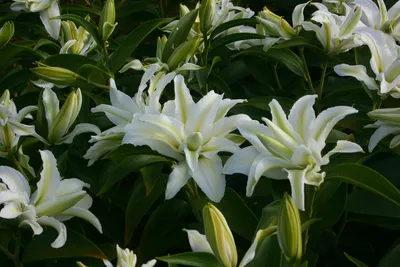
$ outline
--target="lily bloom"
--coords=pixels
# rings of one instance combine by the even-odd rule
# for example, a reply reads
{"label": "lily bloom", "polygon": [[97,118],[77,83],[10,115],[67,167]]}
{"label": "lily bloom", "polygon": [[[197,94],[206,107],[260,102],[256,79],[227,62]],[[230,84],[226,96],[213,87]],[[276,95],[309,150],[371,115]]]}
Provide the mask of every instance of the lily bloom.
{"label": "lily bloom", "polygon": [[39,151],[43,162],[43,169],[40,175],[40,179],[37,184],[37,190],[31,194],[31,189],[29,184],[23,175],[13,168],[6,166],[0,166],[0,180],[4,183],[0,183],[0,204],[5,204],[0,213],[1,218],[19,220],[19,227],[30,227],[33,231],[34,235],[40,235],[43,231],[43,226],[48,226],[53,228],[58,232],[58,236],[51,246],[55,248],[63,247],[67,239],[67,230],[63,222],[68,220],[74,217],[78,217],[87,221],[97,228],[99,232],[102,232],[102,227],[97,217],[88,210],[91,206],[93,201],[91,197],[83,189],[83,187],[90,187],[77,178],[62,179],[57,168],[57,163],[55,157],[49,150]]}
{"label": "lily bloom", "polygon": [[300,210],[304,210],[304,184],[319,186],[323,181],[326,173],[321,171],[321,167],[329,163],[329,158],[335,153],[354,153],[364,151],[358,144],[344,140],[338,141],[336,147],[322,157],[322,151],[325,147],[328,135],[337,122],[350,114],[359,112],[352,107],[340,106],[327,109],[316,116],[313,106],[317,95],[307,95],[296,101],[287,117],[279,103],[274,99],[269,104],[272,115],[272,121],[266,118],[262,118],[266,126],[254,120],[241,120],[238,125],[239,132],[253,145],[235,152],[233,156],[229,158],[224,167],[224,174],[242,173],[248,176],[246,195],[251,196],[259,179],[263,176],[274,179],[289,179],[291,186],[292,198]]}

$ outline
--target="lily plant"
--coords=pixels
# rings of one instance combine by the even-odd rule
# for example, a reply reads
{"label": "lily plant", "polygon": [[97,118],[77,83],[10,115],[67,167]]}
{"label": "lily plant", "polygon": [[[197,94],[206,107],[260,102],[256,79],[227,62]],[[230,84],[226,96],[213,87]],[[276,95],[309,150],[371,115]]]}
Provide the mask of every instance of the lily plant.
{"label": "lily plant", "polygon": [[84,133],[91,132],[99,134],[100,130],[98,127],[92,124],[86,123],[77,124],[70,133],[69,130],[77,118],[82,105],[82,97],[80,89],[75,92],[71,92],[60,110],[59,101],[56,94],[49,88],[45,88],[43,94],[43,104],[45,111],[48,128],[48,134],[47,139],[50,144],[72,143],[75,136]]}
{"label": "lily plant", "polygon": [[[136,267],[137,259],[137,257],[132,250],[126,249],[121,249],[118,245],[116,246],[117,252],[117,262],[118,260],[116,267]],[[141,267],[154,267],[157,261],[153,259],[146,263],[141,265]],[[113,267],[113,265],[110,261],[103,259],[103,261],[106,267]],[[78,267],[85,267],[87,266],[82,263],[77,261]]]}
{"label": "lily plant", "polygon": [[177,193],[188,181],[192,177],[201,189],[212,201],[219,202],[224,195],[225,187],[225,178],[222,172],[222,161],[218,153],[222,151],[234,152],[239,149],[235,136],[228,134],[235,130],[238,121],[248,116],[246,115],[237,115],[226,117],[228,111],[235,105],[245,100],[239,100],[223,99],[223,96],[211,91],[195,103],[185,83],[183,76],[179,75],[174,78],[175,99],[165,103],[161,114],[137,114],[132,122],[125,127],[126,134],[122,142],[140,146],[146,145],[163,155],[174,159],[178,162],[173,166],[173,170],[169,176],[165,195],[167,200],[174,197]]}
{"label": "lily plant", "polygon": [[359,36],[361,41],[369,47],[371,54],[370,65],[375,77],[371,77],[368,75],[366,67],[362,65],[355,65],[341,64],[334,67],[334,71],[341,76],[351,76],[362,82],[369,90],[377,90],[379,95],[385,95],[389,94],[393,97],[400,98],[400,76],[399,72],[400,68],[400,48],[392,37],[382,32],[369,28],[365,27],[360,30]]}
{"label": "lily plant", "polygon": [[238,125],[239,132],[253,145],[235,152],[233,156],[229,158],[224,167],[224,174],[242,173],[248,176],[246,195],[251,197],[258,182],[262,176],[274,179],[289,179],[291,186],[292,198],[300,210],[305,210],[305,195],[304,190],[305,184],[318,186],[324,181],[325,173],[321,170],[322,166],[328,164],[331,156],[337,153],[354,153],[363,151],[359,145],[350,141],[340,140],[333,149],[322,156],[322,151],[326,145],[326,139],[336,123],[348,115],[359,112],[351,107],[341,106],[325,109],[317,117],[312,107],[315,103],[316,95],[306,95],[295,102],[287,118],[281,106],[274,98],[269,105],[273,119],[262,118],[266,126],[254,120],[241,120]]}
{"label": "lily plant", "polygon": [[98,231],[102,233],[102,228],[98,219],[88,209],[91,207],[93,200],[82,187],[89,187],[89,185],[76,178],[62,179],[57,168],[57,163],[55,157],[49,150],[40,151],[41,158],[43,162],[43,169],[40,175],[40,179],[37,184],[37,189],[32,194],[29,183],[26,179],[19,171],[7,166],[0,166],[0,180],[4,183],[0,183],[0,204],[4,205],[0,212],[0,217],[6,219],[14,219],[18,221],[20,227],[30,227],[33,231],[34,235],[40,235],[43,231],[43,226],[48,226],[53,228],[58,232],[58,236],[55,241],[50,245],[54,248],[59,248],[63,246],[67,240],[67,230],[63,222],[75,217],[83,219],[95,226]]}
{"label": "lily plant", "polygon": [[368,147],[369,152],[372,152],[379,142],[388,136],[392,134],[396,135],[391,141],[389,147],[394,148],[400,145],[400,119],[399,121],[400,113],[400,108],[383,108],[381,109],[376,109],[370,112],[366,115],[377,121],[373,124],[370,124],[364,127],[367,128],[375,128],[376,130],[372,135],[369,142]]}
{"label": "lily plant", "polygon": [[53,39],[58,40],[60,32],[61,24],[61,19],[54,19],[60,15],[60,10],[58,0],[12,0],[15,2],[10,5],[11,10],[15,11],[36,12],[40,12],[40,18],[46,30]]}
{"label": "lily plant", "polygon": [[355,47],[361,46],[362,42],[358,40],[355,30],[363,26],[363,25],[360,21],[362,11],[359,5],[356,5],[352,8],[345,4],[345,15],[338,15],[330,12],[326,6],[316,3],[312,3],[312,5],[319,9],[312,14],[311,21],[306,21],[302,23],[303,29],[307,31],[313,31],[327,54],[337,54],[345,52]]}

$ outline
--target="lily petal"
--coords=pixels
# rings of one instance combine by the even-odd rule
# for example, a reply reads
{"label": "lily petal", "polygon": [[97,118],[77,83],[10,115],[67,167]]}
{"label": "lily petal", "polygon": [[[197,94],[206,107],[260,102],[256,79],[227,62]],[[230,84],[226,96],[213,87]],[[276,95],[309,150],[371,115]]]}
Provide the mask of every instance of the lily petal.
{"label": "lily petal", "polygon": [[179,75],[175,77],[174,81],[175,85],[174,89],[175,95],[175,112],[178,116],[178,118],[181,122],[186,123],[189,114],[189,109],[194,103],[194,102],[191,95],[189,90],[186,85],[184,79],[182,75]]}
{"label": "lily petal", "polygon": [[304,191],[305,177],[308,170],[306,167],[305,169],[299,170],[292,170],[284,169],[288,174],[288,178],[290,182],[291,186],[291,188],[292,198],[298,208],[299,209],[303,211],[305,210],[305,195]]}
{"label": "lily petal", "polygon": [[288,117],[288,121],[293,127],[296,132],[299,133],[305,143],[309,143],[308,142],[310,130],[315,121],[315,112],[313,108],[317,95],[308,95],[303,97],[296,101],[291,109]]}
{"label": "lily petal", "polygon": [[0,179],[6,184],[9,189],[15,192],[26,192],[29,196],[31,192],[31,190],[29,184],[25,178],[21,173],[10,167],[6,166],[0,166]]}
{"label": "lily petal", "polygon": [[61,138],[57,144],[65,143],[68,144],[72,143],[74,137],[83,133],[87,133],[89,132],[97,134],[100,134],[101,132],[99,128],[96,125],[87,123],[82,123],[75,126],[74,130],[65,136]]}
{"label": "lily petal", "polygon": [[227,161],[224,166],[223,171],[224,174],[229,174],[240,173],[246,175],[248,175],[253,162],[258,155],[259,155],[259,151],[255,148],[253,146],[249,146],[249,147],[244,148],[234,153]]}
{"label": "lily petal", "polygon": [[373,90],[377,90],[380,88],[379,87],[374,79],[368,76],[366,67],[362,65],[357,65],[353,66],[346,64],[341,64],[334,67],[334,71],[340,76],[350,76],[355,78],[359,81],[363,82],[367,87],[368,89]]}
{"label": "lily petal", "polygon": [[46,30],[53,39],[58,40],[61,26],[61,20],[59,19],[54,19],[52,18],[60,16],[60,11],[58,3],[58,1],[52,1],[51,5],[46,9],[40,12],[40,18],[46,29]]}
{"label": "lily petal", "polygon": [[67,230],[64,224],[55,219],[51,217],[44,216],[37,219],[37,222],[41,225],[49,226],[55,229],[58,233],[56,240],[50,245],[54,248],[59,248],[63,246],[67,240]]}
{"label": "lily petal", "polygon": [[373,133],[370,139],[368,146],[368,151],[370,152],[374,151],[373,150],[381,140],[390,135],[400,133],[400,127],[396,126],[388,125],[382,125]]}
{"label": "lily petal", "polygon": [[60,215],[65,216],[71,216],[80,218],[88,222],[94,226],[100,233],[103,233],[101,224],[97,217],[87,209],[77,207],[73,207],[71,208],[70,208],[61,213]]}
{"label": "lily petal", "polygon": [[174,197],[187,182],[190,178],[189,172],[189,168],[186,162],[185,161],[181,161],[173,166],[173,170],[169,176],[166,190],[165,195],[165,199],[170,199]]}
{"label": "lily petal", "polygon": [[336,145],[335,148],[328,152],[323,158],[323,164],[325,165],[329,163],[329,158],[333,155],[337,153],[354,153],[363,152],[363,149],[357,144],[356,143],[344,140],[339,140]]}
{"label": "lily petal", "polygon": [[198,162],[198,166],[193,174],[193,178],[201,189],[207,196],[211,200],[215,202],[220,202],[224,194],[225,188],[225,177],[222,173],[222,162],[219,156],[214,157],[216,158],[210,159],[204,157],[200,157]]}
{"label": "lily petal", "polygon": [[184,230],[188,235],[189,243],[193,252],[203,252],[213,254],[210,244],[209,244],[205,235],[201,234],[196,230],[190,230],[184,229]]}

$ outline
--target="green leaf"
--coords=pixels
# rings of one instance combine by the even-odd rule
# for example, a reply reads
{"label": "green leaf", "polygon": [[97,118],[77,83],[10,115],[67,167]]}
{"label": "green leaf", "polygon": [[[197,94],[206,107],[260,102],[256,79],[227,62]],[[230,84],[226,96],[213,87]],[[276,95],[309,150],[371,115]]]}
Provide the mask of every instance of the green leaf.
{"label": "green leaf", "polygon": [[180,264],[188,266],[203,267],[222,267],[222,266],[216,258],[215,256],[209,253],[201,252],[190,252],[186,253],[183,253],[172,255],[161,257],[157,257],[158,260],[174,264]]}
{"label": "green leaf", "polygon": [[252,241],[254,233],[258,223],[258,219],[254,214],[244,202],[242,198],[231,188],[226,188],[225,194],[223,198],[220,203],[215,203],[215,206],[223,213],[225,218],[230,226],[231,230],[250,241]]}
{"label": "green leaf", "polygon": [[278,242],[277,235],[272,235],[263,239],[257,247],[256,252],[254,259],[247,264],[246,267],[257,267],[266,266],[279,267],[283,266],[283,262],[287,263],[286,262],[283,256]]}
{"label": "green leaf", "polygon": [[142,168],[151,164],[165,162],[171,162],[167,158],[157,155],[133,155],[128,157],[120,163],[111,165],[104,173],[103,178],[106,182],[105,183],[98,194],[101,195],[108,191],[110,188],[122,179],[127,175],[132,172],[137,171]]}
{"label": "green leaf", "polygon": [[257,24],[258,23],[256,19],[252,18],[247,18],[243,19],[237,19],[229,21],[219,25],[214,29],[210,35],[210,40],[212,40],[219,34],[233,27],[240,26],[252,26]]}
{"label": "green leaf", "polygon": [[175,48],[179,47],[183,42],[185,42],[192,27],[192,26],[196,19],[198,14],[198,9],[195,9],[190,12],[181,18],[174,29],[171,33],[168,38],[168,40],[164,47],[162,58],[162,62],[168,62],[169,59]]}
{"label": "green leaf", "polygon": [[233,33],[235,34],[230,34],[220,38],[218,38],[213,42],[211,44],[209,51],[211,51],[217,48],[237,41],[246,40],[258,39],[262,39],[266,38],[266,36],[254,33]]}
{"label": "green leaf", "polygon": [[131,194],[125,213],[125,244],[128,244],[132,238],[135,230],[143,216],[145,216],[153,204],[160,196],[165,190],[167,179],[167,175],[162,175],[159,169],[158,173],[154,174],[155,183],[151,191],[147,193],[147,189],[143,179],[137,182]]}
{"label": "green leaf", "polygon": [[287,40],[286,40],[278,44],[273,46],[274,49],[280,49],[293,47],[300,46],[306,46],[306,45],[310,46],[310,43],[306,38],[298,36]]}
{"label": "green leaf", "polygon": [[377,172],[365,166],[357,164],[350,163],[346,164],[342,164],[338,165],[330,170],[327,174],[325,181],[339,181],[351,184],[358,186],[383,197],[387,199],[400,206],[400,191],[391,183],[387,179]]}
{"label": "green leaf", "polygon": [[187,234],[182,229],[187,225],[185,221],[186,218],[191,215],[191,208],[189,204],[182,200],[178,199],[171,199],[158,206],[156,210],[152,213],[150,218],[147,222],[140,240],[138,252],[138,257],[143,263],[153,258],[158,255],[162,255],[187,242]]}
{"label": "green leaf", "polygon": [[156,29],[162,25],[168,23],[173,19],[167,18],[165,19],[157,19],[148,21],[137,27],[129,34],[121,44],[119,48],[114,52],[110,60],[110,68],[113,73],[117,72],[124,64],[125,62],[131,55],[142,41],[152,32]]}
{"label": "green leaf", "polygon": [[81,26],[86,29],[87,32],[93,37],[97,44],[101,47],[103,47],[103,43],[101,38],[97,30],[97,27],[93,24],[86,20],[84,18],[77,15],[71,14],[65,14],[57,17],[56,18],[64,20],[69,20]]}
{"label": "green leaf", "polygon": [[49,259],[65,258],[88,257],[102,259],[106,259],[106,257],[100,249],[92,242],[82,235],[70,229],[67,230],[67,240],[64,246],[56,249],[51,247],[50,244],[57,238],[57,233],[53,229],[49,229],[40,235],[35,237],[25,248],[22,258],[23,264],[31,262]]}
{"label": "green leaf", "polygon": [[358,267],[368,267],[368,265],[367,265],[351,256],[345,252],[344,253],[344,254],[348,260],[349,260],[353,263]]}
{"label": "green leaf", "polygon": [[386,217],[399,218],[400,220],[400,208],[399,206],[380,196],[364,190],[360,190],[356,189],[353,193],[349,195],[347,200],[345,209],[350,212],[361,214]]}
{"label": "green leaf", "polygon": [[288,49],[281,49],[271,48],[266,52],[261,49],[263,48],[254,47],[241,52],[235,55],[237,56],[242,55],[251,55],[256,56],[267,59],[271,59],[278,62],[282,63],[284,65],[295,74],[302,77],[305,77],[304,66],[299,56],[298,57],[295,53]]}
{"label": "green leaf", "polygon": [[379,261],[378,267],[391,267],[398,266],[398,265],[400,261],[400,244],[397,244],[384,256],[380,262]]}
{"label": "green leaf", "polygon": [[257,227],[257,231],[263,229],[265,229],[269,227],[274,224],[275,226],[276,224],[280,215],[281,207],[282,200],[278,200],[271,203],[264,207],[262,211],[262,215],[259,221],[259,223]]}

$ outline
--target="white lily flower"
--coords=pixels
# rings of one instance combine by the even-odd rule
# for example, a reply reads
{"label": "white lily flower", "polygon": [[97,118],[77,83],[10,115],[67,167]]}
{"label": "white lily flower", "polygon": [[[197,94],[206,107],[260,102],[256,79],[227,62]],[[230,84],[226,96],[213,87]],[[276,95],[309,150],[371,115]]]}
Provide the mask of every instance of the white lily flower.
{"label": "white lily flower", "polygon": [[371,90],[378,90],[378,94],[383,95],[389,94],[396,98],[400,98],[400,48],[392,37],[380,31],[365,27],[359,32],[360,39],[363,43],[368,45],[372,56],[370,61],[371,69],[375,74],[375,78],[368,76],[365,66],[357,65],[352,66],[347,64],[341,64],[334,67],[336,73],[341,76],[351,76],[362,82]]}
{"label": "white lily flower", "polygon": [[54,19],[54,17],[60,16],[60,10],[58,0],[12,0],[15,2],[9,7],[14,11],[36,12],[40,12],[40,17],[43,24],[46,30],[53,39],[58,40],[60,31],[61,23],[61,19]]}
{"label": "white lily flower", "polygon": [[[59,54],[72,54],[87,55],[91,50],[95,48],[96,43],[93,37],[81,26],[78,29],[73,21],[62,21],[61,26],[61,40],[60,40],[62,47]],[[84,19],[90,20],[89,15]]]}
{"label": "white lily flower", "polygon": [[74,217],[78,217],[87,221],[97,228],[102,233],[102,229],[99,220],[88,210],[92,204],[92,198],[82,188],[90,186],[76,178],[62,179],[57,168],[57,163],[55,157],[50,151],[45,150],[40,152],[43,163],[43,169],[40,175],[40,179],[37,185],[37,190],[32,194],[28,183],[21,173],[12,168],[5,166],[0,166],[0,179],[5,184],[0,184],[0,187],[4,189],[0,191],[0,204],[4,204],[3,208],[0,212],[0,217],[7,219],[18,219],[20,227],[29,226],[33,231],[35,235],[40,235],[43,231],[42,226],[48,226],[53,228],[58,232],[58,236],[51,246],[55,248],[63,247],[67,239],[67,233],[65,225],[61,223]]}
{"label": "white lily flower", "polygon": [[374,1],[370,0],[354,0],[352,4],[359,4],[363,12],[361,20],[367,26],[377,30],[381,30],[391,35],[399,41],[400,39],[400,2],[397,1],[388,11],[384,0],[377,0],[378,6]]}
{"label": "white lily flower", "polygon": [[5,157],[11,152],[16,152],[18,143],[21,136],[32,136],[38,139],[43,142],[46,141],[36,133],[34,126],[30,125],[22,124],[21,121],[26,118],[31,119],[32,117],[31,113],[37,110],[37,106],[27,106],[22,109],[18,112],[16,107],[12,99],[10,99],[10,93],[6,89],[0,99],[0,157]]}
{"label": "white lily flower", "polygon": [[[91,165],[106,153],[115,149],[120,146],[124,135],[124,127],[133,120],[135,114],[157,114],[161,112],[161,105],[159,101],[166,84],[173,79],[173,74],[165,75],[162,81],[151,80],[152,75],[143,75],[141,83],[137,92],[133,98],[118,90],[114,80],[110,78],[110,97],[111,105],[102,104],[90,110],[93,112],[104,112],[107,117],[115,126],[92,137],[89,142],[96,144],[92,145],[84,156],[84,158],[89,160],[88,166]],[[145,91],[149,80],[150,84],[146,93]],[[153,67],[151,71],[155,72],[155,67]]]}
{"label": "white lily flower", "polygon": [[371,118],[376,120],[375,124],[370,124],[364,127],[367,128],[376,128],[376,131],[372,135],[369,142],[368,149],[371,153],[373,150],[380,141],[386,137],[393,134],[396,135],[390,142],[390,148],[397,147],[400,143],[400,119],[399,121],[400,115],[400,108],[383,108],[381,109],[377,109],[370,112],[367,115]]}
{"label": "white lily flower", "polygon": [[[323,47],[326,53],[331,54],[337,54],[345,52],[355,47],[362,45],[362,42],[358,40],[354,32],[357,29],[364,26],[360,21],[362,10],[357,4],[352,8],[344,4],[346,8],[346,12],[343,16],[331,13],[324,5],[316,3],[311,4],[315,6],[320,10],[313,13],[311,20],[315,22],[307,21],[302,24],[305,31],[314,31],[317,38]],[[321,26],[314,23],[314,22],[321,24]]]}
{"label": "white lily flower", "polygon": [[185,84],[183,76],[179,75],[174,78],[175,86],[175,100],[164,104],[163,114],[137,114],[133,122],[125,127],[126,133],[122,143],[129,143],[137,146],[146,145],[163,155],[173,158],[178,161],[169,177],[166,193],[166,198],[170,200],[185,184],[192,177],[205,194],[213,201],[219,202],[224,195],[225,185],[225,178],[222,172],[222,163],[217,153],[221,151],[233,152],[238,149],[238,145],[229,139],[229,133],[236,129],[236,123],[247,115],[240,115],[225,117],[228,111],[235,105],[245,100],[238,100],[222,99],[223,96],[211,91],[195,104],[189,90]]}
{"label": "white lily flower", "polygon": [[70,127],[72,126],[79,114],[82,104],[82,97],[80,89],[75,92],[71,92],[60,110],[59,101],[56,94],[49,88],[46,88],[43,93],[43,103],[46,115],[46,118],[48,126],[48,140],[50,144],[72,143],[75,136],[83,133],[92,132],[99,134],[100,132],[99,128],[93,124],[83,123],[76,125],[73,131],[69,132]]}
{"label": "white lily flower", "polygon": [[241,173],[249,176],[246,191],[247,196],[251,196],[259,179],[263,176],[274,179],[289,179],[291,185],[292,197],[299,209],[304,211],[304,184],[318,186],[323,182],[325,173],[321,171],[321,166],[328,164],[330,156],[337,153],[354,153],[363,151],[361,147],[355,143],[347,141],[338,141],[335,148],[322,156],[322,151],[329,133],[338,121],[350,114],[359,112],[352,107],[340,106],[327,109],[320,113],[317,117],[312,107],[315,101],[316,95],[307,95],[296,101],[287,117],[279,103],[274,99],[269,104],[272,115],[272,121],[266,118],[262,118],[267,126],[263,125],[256,121],[246,120],[240,121],[238,127],[240,133],[253,145],[237,151],[226,163],[224,169],[225,174]]}
{"label": "white lily flower", "polygon": [[[137,257],[132,250],[127,249],[123,250],[118,245],[116,246],[117,250],[117,259],[118,261],[116,267],[136,267],[137,259]],[[154,259],[146,263],[141,265],[141,267],[154,267],[157,261]],[[106,267],[113,267],[112,263],[111,262],[107,260],[103,260],[104,263]],[[78,266],[81,267],[85,267],[87,266],[80,262],[77,262]]]}

